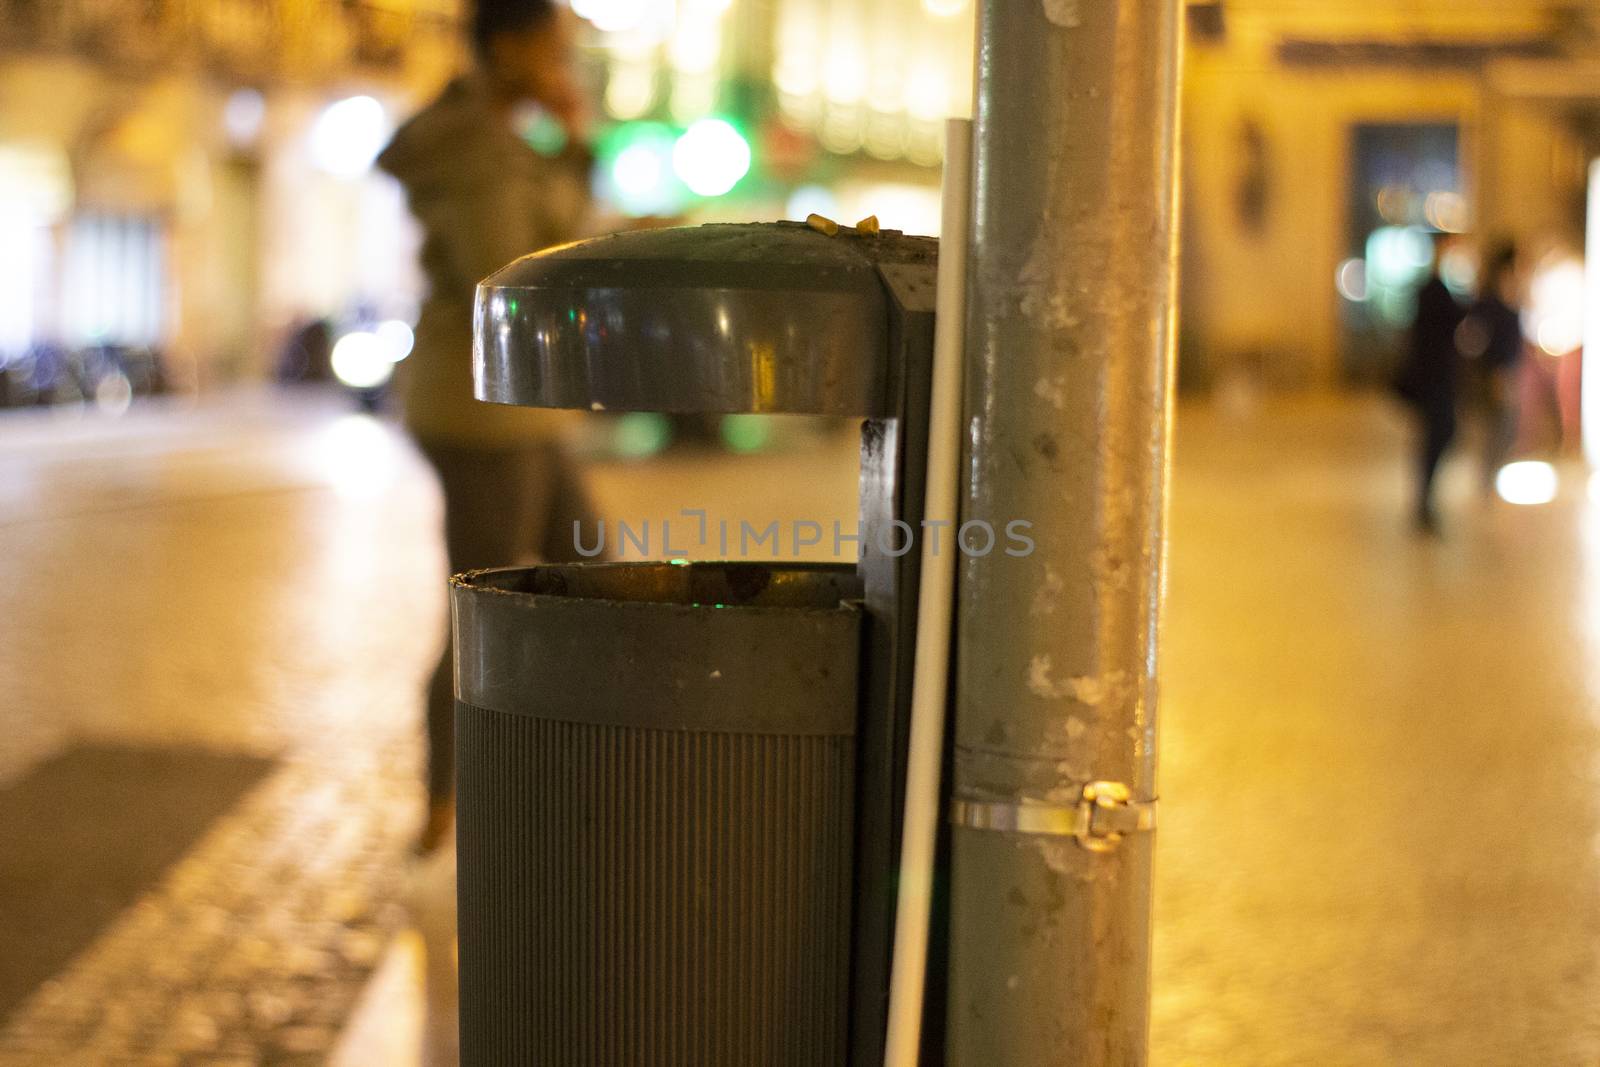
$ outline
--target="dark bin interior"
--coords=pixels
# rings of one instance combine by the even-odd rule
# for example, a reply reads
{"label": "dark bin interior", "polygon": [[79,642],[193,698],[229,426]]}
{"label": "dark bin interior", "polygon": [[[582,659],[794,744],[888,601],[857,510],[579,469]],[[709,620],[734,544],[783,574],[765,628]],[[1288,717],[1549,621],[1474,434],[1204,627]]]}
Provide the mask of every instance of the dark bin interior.
{"label": "dark bin interior", "polygon": [[837,609],[841,603],[861,598],[861,583],[854,569],[828,564],[691,563],[649,562],[556,565],[477,572],[461,576],[456,582],[483,590],[593,600],[697,606]]}

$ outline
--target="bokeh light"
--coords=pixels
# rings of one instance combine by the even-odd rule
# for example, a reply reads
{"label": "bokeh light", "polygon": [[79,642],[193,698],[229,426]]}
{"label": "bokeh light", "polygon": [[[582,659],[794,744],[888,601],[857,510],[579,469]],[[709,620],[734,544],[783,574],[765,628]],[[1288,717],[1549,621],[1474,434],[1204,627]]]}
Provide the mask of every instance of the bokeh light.
{"label": "bokeh light", "polygon": [[338,380],[352,389],[373,389],[385,384],[393,374],[394,362],[390,357],[388,347],[376,333],[367,331],[354,331],[343,336],[334,345],[331,355],[331,367]]}
{"label": "bokeh light", "polygon": [[122,415],[130,409],[133,394],[131,382],[125,374],[120,371],[114,371],[100,379],[94,389],[94,398],[96,406],[101,412],[111,415]]}
{"label": "bokeh light", "polygon": [[634,412],[623,415],[618,418],[612,433],[612,446],[616,453],[625,458],[641,459],[654,455],[664,449],[672,440],[672,424],[666,416],[658,413]]}
{"label": "bokeh light", "polygon": [[646,145],[636,143],[625,148],[618,156],[612,168],[612,173],[619,191],[626,197],[636,197],[649,194],[656,188],[663,178],[662,160],[656,152]]}
{"label": "bokeh light", "polygon": [[1342,262],[1336,273],[1336,286],[1341,296],[1352,302],[1364,302],[1367,297],[1366,263],[1364,259],[1353,257]]}
{"label": "bokeh light", "polygon": [[768,416],[744,414],[726,416],[720,421],[719,434],[725,446],[731,451],[738,453],[752,453],[760,451],[771,443],[774,435],[773,419]]}
{"label": "bokeh light", "polygon": [[656,72],[654,67],[646,63],[619,63],[611,73],[606,86],[604,97],[605,109],[618,119],[633,119],[642,116],[653,106],[656,96]]}
{"label": "bokeh light", "polygon": [[670,0],[613,0],[572,0],[571,6],[574,12],[591,23],[602,32],[613,33],[625,32],[637,28],[646,21],[652,7],[675,7]]}
{"label": "bokeh light", "polygon": [[357,177],[367,172],[390,135],[389,121],[382,105],[374,97],[362,95],[344,99],[331,104],[318,117],[311,128],[309,149],[313,163],[320,169],[340,177]]}
{"label": "bokeh light", "polygon": [[1468,228],[1470,211],[1466,200],[1461,194],[1451,191],[1436,191],[1428,194],[1424,203],[1424,216],[1430,225],[1441,231],[1451,233],[1460,233]]}
{"label": "bokeh light", "polygon": [[1525,335],[1549,356],[1561,356],[1579,349],[1583,343],[1585,307],[1585,278],[1583,262],[1571,256],[1556,259],[1541,267],[1530,282],[1528,304],[1524,314],[1523,324]]}
{"label": "bokeh light", "polygon": [[709,197],[721,196],[733,188],[749,171],[752,157],[749,144],[735,127],[724,119],[708,118],[694,123],[678,140],[671,153],[674,170],[687,187],[699,196]]}
{"label": "bokeh light", "polygon": [[1555,499],[1559,488],[1559,478],[1553,466],[1543,461],[1520,461],[1508,464],[1500,469],[1495,478],[1496,493],[1504,500],[1513,504],[1528,506],[1548,504]]}
{"label": "bokeh light", "polygon": [[71,165],[65,152],[49,144],[30,142],[9,142],[0,145],[0,212],[9,218],[18,218],[37,225],[53,224],[65,216],[72,206],[75,191]]}
{"label": "bokeh light", "polygon": [[376,327],[374,333],[383,346],[386,357],[393,363],[403,361],[412,351],[415,341],[414,332],[409,324],[401,320],[386,320]]}
{"label": "bokeh light", "polygon": [[682,209],[687,193],[673,171],[674,146],[677,140],[676,131],[663,123],[635,122],[616,127],[600,144],[600,192],[629,216],[672,214]]}
{"label": "bokeh light", "polygon": [[1366,298],[1380,318],[1392,326],[1401,326],[1409,322],[1413,311],[1413,292],[1425,277],[1433,256],[1432,236],[1426,229],[1414,226],[1385,226],[1374,230],[1368,237],[1365,260]]}
{"label": "bokeh light", "polygon": [[245,149],[253,146],[258,140],[264,124],[266,109],[265,99],[261,93],[254,89],[245,88],[237,90],[230,94],[224,104],[222,118],[224,130],[231,145],[238,149]]}

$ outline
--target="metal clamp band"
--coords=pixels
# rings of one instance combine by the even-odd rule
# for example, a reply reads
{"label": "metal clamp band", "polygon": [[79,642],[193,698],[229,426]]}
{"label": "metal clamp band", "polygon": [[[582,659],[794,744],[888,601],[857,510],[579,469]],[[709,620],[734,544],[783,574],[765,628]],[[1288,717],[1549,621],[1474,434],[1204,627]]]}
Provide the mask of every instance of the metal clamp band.
{"label": "metal clamp band", "polygon": [[950,820],[953,825],[970,829],[1072,837],[1088,851],[1103,852],[1112,850],[1125,834],[1152,831],[1155,824],[1156,801],[1132,801],[1129,788],[1121,782],[1096,781],[1085,784],[1078,803],[1070,807],[1027,799],[1019,803],[987,802],[956,799],[951,803]]}

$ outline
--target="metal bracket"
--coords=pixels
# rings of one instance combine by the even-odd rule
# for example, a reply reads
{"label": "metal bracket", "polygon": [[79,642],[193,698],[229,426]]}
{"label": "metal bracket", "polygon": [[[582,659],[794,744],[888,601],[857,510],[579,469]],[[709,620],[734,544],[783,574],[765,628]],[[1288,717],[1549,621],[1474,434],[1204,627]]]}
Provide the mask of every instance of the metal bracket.
{"label": "metal bracket", "polygon": [[954,826],[972,829],[1055,836],[1071,836],[1087,851],[1104,852],[1112,851],[1126,834],[1152,831],[1155,824],[1156,800],[1135,801],[1124,782],[1095,781],[1084,784],[1077,803],[1071,807],[1024,798],[1020,803],[985,802],[956,799],[951,803],[950,820]]}

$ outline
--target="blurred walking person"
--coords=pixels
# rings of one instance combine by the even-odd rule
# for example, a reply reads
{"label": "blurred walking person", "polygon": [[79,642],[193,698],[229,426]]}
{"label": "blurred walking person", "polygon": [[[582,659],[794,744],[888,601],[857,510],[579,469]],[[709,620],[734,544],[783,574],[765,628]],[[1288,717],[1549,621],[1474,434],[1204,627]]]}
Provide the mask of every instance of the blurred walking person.
{"label": "blurred walking person", "polygon": [[1462,367],[1462,359],[1456,345],[1456,335],[1465,314],[1439,274],[1444,245],[1436,239],[1429,277],[1417,294],[1417,313],[1412,325],[1408,358],[1395,385],[1415,411],[1418,423],[1417,479],[1414,518],[1419,531],[1436,535],[1440,529],[1435,497],[1435,483],[1440,464],[1455,436]]}
{"label": "blurred walking person", "polygon": [[1493,492],[1496,475],[1507,460],[1516,439],[1519,400],[1518,377],[1524,346],[1521,322],[1521,296],[1517,246],[1508,241],[1495,246],[1484,263],[1484,275],[1478,298],[1461,329],[1461,340],[1457,347],[1475,363],[1481,385],[1485,424],[1482,478],[1485,493]]}
{"label": "blurred walking person", "polygon": [[[430,287],[400,384],[405,423],[438,475],[445,502],[445,537],[451,572],[525,562],[577,560],[571,522],[590,517],[578,479],[559,442],[558,413],[478,402],[472,396],[472,309],[477,282],[523,254],[576,238],[587,217],[590,156],[583,142],[583,103],[576,74],[573,15],[555,0],[480,0],[471,21],[475,65],[399,130],[377,164],[401,182],[424,235],[420,259]],[[429,851],[453,828],[453,666],[449,641],[429,687],[427,715],[429,816],[418,849]],[[563,126],[568,146],[555,156],[541,156],[518,134],[517,123],[531,104],[541,108]]]}

